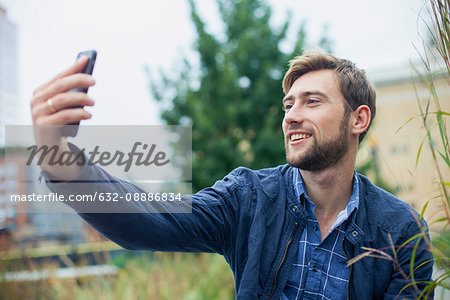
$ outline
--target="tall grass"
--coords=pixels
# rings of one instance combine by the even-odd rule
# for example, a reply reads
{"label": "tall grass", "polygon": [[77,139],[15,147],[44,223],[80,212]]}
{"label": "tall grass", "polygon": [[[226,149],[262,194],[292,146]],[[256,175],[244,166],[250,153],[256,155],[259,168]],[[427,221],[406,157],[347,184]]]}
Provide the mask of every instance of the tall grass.
{"label": "tall grass", "polygon": [[187,300],[196,299],[235,299],[233,276],[228,265],[220,255],[204,254],[166,253],[152,253],[146,252],[139,255],[129,255],[113,259],[112,263],[119,267],[118,273],[114,275],[90,276],[75,278],[51,278],[43,280],[30,282],[5,282],[0,280],[0,299],[28,299],[95,300],[148,299],[156,300],[183,299]]}
{"label": "tall grass", "polygon": [[[439,179],[439,190],[441,202],[445,213],[447,223],[450,219],[449,200],[449,194],[446,187],[450,184],[443,176],[442,167],[442,162],[444,162],[444,168],[450,169],[449,143],[445,116],[450,116],[449,112],[442,111],[439,97],[436,91],[435,82],[441,74],[445,75],[447,80],[447,84],[450,84],[450,64],[449,60],[450,42],[449,40],[450,36],[449,17],[450,0],[429,0],[430,4],[429,11],[433,19],[434,26],[427,25],[428,30],[431,35],[434,47],[429,45],[422,39],[424,54],[419,54],[424,69],[421,71],[416,68],[414,69],[419,77],[421,82],[428,92],[428,100],[423,104],[418,96],[417,101],[424,130],[426,135],[423,143],[426,142],[431,152],[433,164],[437,175]],[[433,131],[438,131],[439,138],[434,138]],[[417,156],[420,157],[422,145],[421,144]]]}
{"label": "tall grass", "polygon": [[[434,276],[434,281],[426,287],[431,291],[438,287],[445,291],[450,289],[450,233],[449,229],[450,221],[450,202],[448,188],[450,183],[448,178],[444,178],[444,174],[450,169],[450,162],[449,139],[447,129],[447,118],[450,114],[441,109],[441,100],[438,96],[435,84],[439,77],[444,76],[446,83],[450,86],[450,63],[449,59],[450,49],[450,0],[428,0],[427,11],[431,17],[431,24],[427,25],[428,32],[432,38],[433,46],[429,46],[422,37],[423,54],[419,54],[424,70],[415,70],[419,77],[422,85],[427,88],[428,100],[423,103],[418,96],[417,101],[420,112],[420,116],[425,134],[425,138],[417,154],[417,160],[420,156],[423,143],[426,143],[432,157],[433,164],[438,180],[438,192],[443,211],[445,216],[431,221],[431,223],[440,223],[442,231],[432,236],[430,247],[434,255],[437,272]],[[427,207],[428,202],[422,210],[422,216]],[[428,295],[424,293],[422,298],[426,299]],[[436,201],[435,198],[429,201]],[[442,292],[442,299],[445,293]]]}
{"label": "tall grass", "polygon": [[[428,299],[434,290],[440,287],[442,299],[446,290],[450,291],[450,204],[448,188],[450,181],[443,176],[450,170],[450,159],[449,142],[446,119],[450,113],[443,111],[441,106],[442,100],[438,96],[436,86],[437,80],[444,80],[450,86],[450,63],[449,59],[450,49],[450,0],[427,0],[424,12],[428,13],[430,18],[420,15],[420,19],[426,24],[429,34],[432,38],[432,45],[427,44],[427,39],[422,37],[422,43],[423,51],[417,51],[421,60],[422,67],[418,68],[412,65],[420,81],[428,95],[424,98],[416,92],[420,115],[411,117],[407,122],[417,118],[421,119],[423,139],[418,149],[416,160],[416,165],[423,154],[422,150],[426,147],[430,150],[434,170],[438,179],[437,184],[437,197],[433,197],[425,204],[417,221],[423,231],[401,245],[395,245],[391,242],[390,254],[383,250],[367,248],[365,253],[349,261],[349,265],[367,257],[375,257],[389,260],[393,262],[393,267],[398,269],[399,265],[397,254],[404,246],[415,245],[412,252],[409,275],[404,271],[402,275],[406,281],[411,281],[404,288],[413,288],[418,290],[418,283],[414,279],[414,273],[424,265],[415,266],[415,255],[420,241],[425,240],[434,256],[435,266],[436,271],[433,277],[433,281],[428,283],[417,298],[422,299]],[[437,224],[443,231],[431,235],[431,240],[429,239],[425,229],[420,222],[431,201],[439,201],[443,212],[442,216],[428,221],[432,224]],[[429,18],[432,22],[425,22]]]}

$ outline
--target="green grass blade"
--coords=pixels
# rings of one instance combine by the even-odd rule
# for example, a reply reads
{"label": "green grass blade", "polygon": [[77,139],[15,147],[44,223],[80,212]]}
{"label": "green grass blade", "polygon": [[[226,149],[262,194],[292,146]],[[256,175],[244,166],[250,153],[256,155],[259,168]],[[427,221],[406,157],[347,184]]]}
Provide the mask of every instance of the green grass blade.
{"label": "green grass blade", "polygon": [[402,248],[403,247],[412,241],[419,238],[420,236],[420,239],[423,234],[421,231],[420,233],[418,233],[410,238],[402,244],[399,248]]}
{"label": "green grass blade", "polygon": [[437,150],[437,151],[440,155],[447,165],[448,166],[450,167],[450,162],[449,160],[441,151]]}
{"label": "green grass blade", "polygon": [[[398,128],[395,133],[397,133],[410,122],[415,119],[419,117],[423,117],[425,115],[422,113],[411,117]],[[446,116],[450,116],[450,113],[439,111],[437,112],[429,112],[427,113],[428,115],[433,114]]]}
{"label": "green grass blade", "polygon": [[446,217],[442,217],[442,218],[437,219],[431,222],[430,225],[446,221],[448,221]]}
{"label": "green grass blade", "polygon": [[411,255],[410,264],[410,274],[411,280],[415,289],[418,290],[418,289],[414,276],[414,265],[416,261],[416,256],[418,247],[422,238],[422,236],[420,236],[415,244]]}
{"label": "green grass blade", "polygon": [[423,207],[421,212],[420,215],[419,219],[422,219],[425,212],[429,204],[429,201],[431,200],[428,200]]}
{"label": "green grass blade", "polygon": [[425,139],[426,138],[424,138],[421,143],[418,150],[416,158],[415,167],[416,169],[419,161],[419,159],[421,152]]}

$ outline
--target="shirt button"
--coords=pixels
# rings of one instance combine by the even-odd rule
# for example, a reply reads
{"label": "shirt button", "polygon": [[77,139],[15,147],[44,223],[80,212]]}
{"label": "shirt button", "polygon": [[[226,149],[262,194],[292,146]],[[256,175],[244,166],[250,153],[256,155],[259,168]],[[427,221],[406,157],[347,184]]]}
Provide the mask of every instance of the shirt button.
{"label": "shirt button", "polygon": [[298,206],[293,206],[292,209],[294,212],[298,209]]}
{"label": "shirt button", "polygon": [[314,225],[313,229],[315,230],[313,231],[318,231],[318,226],[316,225]]}
{"label": "shirt button", "polygon": [[353,231],[352,234],[353,237],[357,237],[358,236],[358,232],[357,231]]}

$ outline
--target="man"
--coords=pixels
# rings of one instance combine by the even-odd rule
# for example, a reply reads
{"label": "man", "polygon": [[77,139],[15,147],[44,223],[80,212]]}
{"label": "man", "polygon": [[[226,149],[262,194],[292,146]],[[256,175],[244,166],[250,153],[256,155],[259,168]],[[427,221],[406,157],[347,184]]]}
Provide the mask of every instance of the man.
{"label": "man", "polygon": [[[354,171],[358,145],[366,133],[375,114],[375,91],[364,72],[347,60],[337,58],[329,54],[310,52],[293,59],[283,81],[285,116],[282,123],[285,140],[287,165],[255,171],[240,167],[212,186],[193,195],[191,214],[79,214],[106,236],[125,248],[166,251],[215,252],[224,256],[234,273],[237,299],[395,299],[401,297],[416,298],[431,279],[432,259],[424,237],[404,243],[426,228],[424,221],[419,225],[418,217],[412,208],[392,195],[374,186],[368,179]],[[35,91],[31,106],[34,124],[40,125],[73,123],[91,116],[83,108],[63,109],[76,105],[93,105],[93,101],[85,94],[64,92],[76,87],[88,87],[95,83],[89,75],[77,74],[86,61],[82,60]],[[70,169],[42,164],[47,179],[57,178],[106,182],[115,180],[98,166],[71,166]],[[36,125],[37,144],[58,144],[64,150],[78,151],[58,135],[42,135]],[[94,184],[89,192],[141,192],[138,188],[130,184],[120,182],[109,187]],[[69,181],[47,182],[53,191],[69,194],[79,193]],[[348,266],[348,260],[365,253],[368,248],[384,251],[385,259],[369,255]],[[411,256],[414,251],[415,259],[411,265]],[[409,284],[413,277],[417,284]],[[411,276],[411,266],[416,268]]]}

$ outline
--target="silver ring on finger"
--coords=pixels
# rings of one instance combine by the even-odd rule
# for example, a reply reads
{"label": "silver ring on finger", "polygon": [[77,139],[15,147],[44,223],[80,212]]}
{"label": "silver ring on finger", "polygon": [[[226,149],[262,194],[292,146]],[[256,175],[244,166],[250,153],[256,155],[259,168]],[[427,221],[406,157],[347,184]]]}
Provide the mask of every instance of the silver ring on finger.
{"label": "silver ring on finger", "polygon": [[49,98],[46,103],[47,103],[48,106],[51,113],[55,113],[57,111],[54,106],[53,103],[53,99],[51,98]]}

